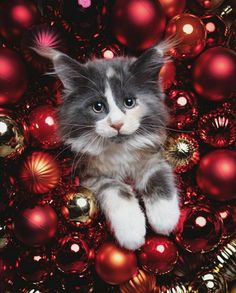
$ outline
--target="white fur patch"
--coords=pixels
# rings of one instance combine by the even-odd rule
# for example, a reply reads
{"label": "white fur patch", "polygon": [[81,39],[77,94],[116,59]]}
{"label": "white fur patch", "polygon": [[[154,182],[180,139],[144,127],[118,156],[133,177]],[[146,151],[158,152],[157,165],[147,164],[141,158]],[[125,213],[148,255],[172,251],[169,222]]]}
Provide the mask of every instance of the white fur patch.
{"label": "white fur patch", "polygon": [[106,70],[106,74],[107,78],[111,78],[111,77],[115,76],[115,70],[111,67],[110,67]]}

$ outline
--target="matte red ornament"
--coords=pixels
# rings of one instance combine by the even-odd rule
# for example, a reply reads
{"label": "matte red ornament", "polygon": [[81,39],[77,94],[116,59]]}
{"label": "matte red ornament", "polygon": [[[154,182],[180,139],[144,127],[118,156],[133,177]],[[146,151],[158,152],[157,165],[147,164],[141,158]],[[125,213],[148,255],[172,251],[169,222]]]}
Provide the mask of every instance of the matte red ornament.
{"label": "matte red ornament", "polygon": [[231,237],[236,231],[236,206],[234,203],[233,205],[229,205],[221,206],[217,207],[215,210],[218,216],[220,217],[223,222],[223,236],[224,238]]}
{"label": "matte red ornament", "polygon": [[116,0],[111,12],[112,26],[114,35],[119,42],[124,45],[131,49],[138,50],[143,50],[148,48],[152,46],[158,42],[161,38],[165,28],[166,19],[162,8],[158,1],[144,0]]}
{"label": "matte red ornament", "polygon": [[131,251],[120,247],[116,244],[112,242],[105,242],[99,249],[96,255],[95,262],[95,268],[97,273],[100,277],[103,280],[107,283],[115,285],[116,284],[120,284],[132,278],[136,274],[138,269],[137,266],[137,262],[135,254]]}
{"label": "matte red ornament", "polygon": [[192,125],[196,120],[198,116],[198,109],[197,100],[195,95],[193,92],[181,90],[171,90],[168,94],[165,101],[167,106],[170,110],[170,115],[171,119],[170,121],[170,125],[178,129],[183,129],[188,127]]}
{"label": "matte red ornament", "polygon": [[7,48],[2,47],[0,50],[0,105],[14,104],[18,102],[18,101],[22,96],[26,90],[28,81],[26,70],[24,65],[18,54],[11,50]]}
{"label": "matte red ornament", "polygon": [[159,0],[159,1],[167,17],[171,18],[183,12],[185,8],[186,2],[186,0],[180,0],[182,1],[176,0]]}
{"label": "matte red ornament", "polygon": [[59,181],[60,177],[60,172],[59,167],[53,156],[47,153],[43,152],[34,152],[28,156],[25,160],[20,171],[20,175],[19,176],[25,186],[29,191],[34,193],[41,194],[45,193],[54,188],[55,188]]}
{"label": "matte red ornament", "polygon": [[195,62],[193,70],[193,85],[196,92],[203,97],[209,100],[214,101],[221,101],[228,98],[236,92],[236,85],[235,81],[236,71],[236,53],[229,49],[221,46],[211,48],[202,53]]}
{"label": "matte red ornament", "polygon": [[144,245],[141,249],[139,255],[139,261],[143,268],[153,273],[164,274],[170,272],[174,267],[177,261],[178,257],[178,251],[176,246],[168,237],[156,235],[147,238]]}
{"label": "matte red ornament", "polygon": [[221,201],[232,200],[236,197],[236,186],[235,182],[236,176],[236,151],[228,150],[224,150],[217,150],[210,152],[201,158],[198,169],[196,178],[198,185],[204,193],[208,195],[215,200]]}
{"label": "matte red ornament", "polygon": [[36,205],[35,207],[29,208],[24,209],[18,212],[14,220],[13,226],[13,230],[17,238],[22,242],[27,245],[32,246],[40,246],[44,244],[54,237],[57,231],[57,216],[54,210],[51,206],[47,205]]}
{"label": "matte red ornament", "polygon": [[166,91],[172,86],[175,81],[176,73],[176,67],[173,61],[171,61],[166,63],[165,63],[162,67],[159,73],[158,80],[160,79],[161,83],[161,85],[164,91]]}
{"label": "matte red ornament", "polygon": [[183,248],[188,251],[192,253],[205,253],[210,251],[216,247],[219,243],[221,239],[222,233],[222,223],[221,219],[214,214],[213,210],[206,206],[196,205],[191,205],[182,207],[180,219],[176,229],[174,233],[176,241]]}
{"label": "matte red ornament", "polygon": [[176,37],[179,43],[174,47],[170,49],[170,54],[174,57],[178,59],[192,58],[196,56],[204,49],[206,42],[206,33],[205,26],[199,18],[194,15],[185,13],[186,14],[181,14],[176,16],[170,20],[166,28],[166,37]]}
{"label": "matte red ornament", "polygon": [[55,108],[49,105],[43,105],[45,106],[40,106],[36,108],[30,113],[29,118],[29,128],[30,134],[41,147],[45,149],[54,148],[60,145],[60,140],[58,132],[58,125]]}
{"label": "matte red ornament", "polygon": [[58,268],[60,270],[65,273],[70,274],[81,274],[85,272],[88,268],[91,255],[92,251],[90,251],[85,241],[80,238],[79,236],[75,235],[69,235],[59,240],[59,247],[55,253],[55,261]]}

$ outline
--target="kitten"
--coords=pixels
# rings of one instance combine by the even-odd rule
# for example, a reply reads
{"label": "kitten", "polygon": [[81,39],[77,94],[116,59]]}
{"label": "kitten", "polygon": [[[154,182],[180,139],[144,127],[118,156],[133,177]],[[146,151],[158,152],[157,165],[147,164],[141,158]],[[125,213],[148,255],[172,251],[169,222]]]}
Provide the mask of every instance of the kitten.
{"label": "kitten", "polygon": [[[60,131],[66,144],[81,157],[80,165],[80,176],[81,184],[91,189],[94,193],[101,209],[109,222],[116,238],[120,245],[128,249],[134,250],[145,244],[146,224],[145,215],[139,203],[139,198],[143,201],[148,222],[156,233],[167,235],[175,228],[180,215],[177,190],[174,183],[174,177],[171,167],[162,157],[160,151],[166,136],[165,127],[168,117],[164,102],[164,95],[157,80],[157,76],[164,61],[165,43],[146,50],[139,58],[120,57],[109,60],[97,59],[81,64],[62,53],[54,50],[35,50],[52,59],[55,72],[63,83],[64,89],[64,100],[59,109],[59,115]],[[127,183],[127,179],[131,181],[131,185]]]}

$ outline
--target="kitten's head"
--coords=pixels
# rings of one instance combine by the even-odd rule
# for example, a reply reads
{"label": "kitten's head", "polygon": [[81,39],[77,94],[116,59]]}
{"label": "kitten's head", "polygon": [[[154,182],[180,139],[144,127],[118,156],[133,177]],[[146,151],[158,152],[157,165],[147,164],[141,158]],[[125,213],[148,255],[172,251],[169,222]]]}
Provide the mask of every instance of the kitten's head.
{"label": "kitten's head", "polygon": [[160,144],[165,125],[167,118],[167,113],[163,101],[163,93],[158,82],[157,77],[161,67],[165,61],[164,57],[163,46],[158,46],[150,49],[145,52],[138,58],[121,57],[110,60],[102,60],[104,59],[90,61],[83,65],[72,59],[68,56],[57,51],[51,50],[50,54],[54,67],[55,72],[63,83],[64,89],[64,95],[63,102],[59,109],[59,121],[61,133],[66,143],[71,145],[74,150],[78,152],[86,152],[94,155],[98,155],[107,147],[116,144],[123,144],[130,148],[135,148],[140,149]]}

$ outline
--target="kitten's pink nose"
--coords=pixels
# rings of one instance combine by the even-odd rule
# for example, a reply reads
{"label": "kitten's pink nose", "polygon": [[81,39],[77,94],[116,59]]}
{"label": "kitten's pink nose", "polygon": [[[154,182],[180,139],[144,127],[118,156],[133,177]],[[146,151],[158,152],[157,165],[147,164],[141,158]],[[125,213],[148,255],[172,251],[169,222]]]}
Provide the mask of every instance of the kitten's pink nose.
{"label": "kitten's pink nose", "polygon": [[110,126],[118,131],[120,130],[123,125],[123,123],[114,123],[110,125]]}

